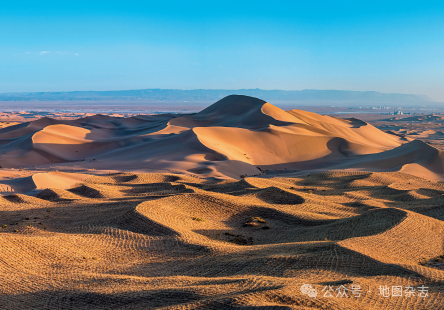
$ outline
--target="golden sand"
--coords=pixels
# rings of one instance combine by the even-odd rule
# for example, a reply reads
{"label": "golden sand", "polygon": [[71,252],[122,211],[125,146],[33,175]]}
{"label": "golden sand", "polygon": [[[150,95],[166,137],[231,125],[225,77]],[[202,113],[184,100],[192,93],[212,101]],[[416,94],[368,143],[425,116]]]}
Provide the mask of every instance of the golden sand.
{"label": "golden sand", "polygon": [[[251,178],[214,182],[175,174],[118,174],[92,177],[67,190],[49,189],[42,191],[36,198],[18,194],[2,197],[1,225],[8,225],[0,232],[0,286],[2,309],[233,309],[240,307],[281,309],[441,309],[444,305],[442,296],[444,269],[423,266],[419,263],[423,257],[429,259],[443,254],[444,230],[443,218],[444,185],[401,173],[327,172],[292,178]],[[378,295],[380,286],[428,287],[428,297],[385,297]],[[324,297],[323,289],[327,286],[337,289],[342,285],[350,290],[353,284],[362,290],[359,298],[347,292],[348,297]],[[310,284],[318,293],[316,299],[301,293],[300,286]],[[244,225],[253,221],[257,225]]]}
{"label": "golden sand", "polygon": [[[260,99],[243,96],[229,96],[196,114],[184,115],[165,114],[128,117],[95,115],[71,120],[44,118],[0,128],[0,305],[0,309],[378,309],[444,309],[444,183],[444,152],[422,141],[384,131],[358,119],[341,119],[298,110],[284,111]],[[435,137],[437,130],[425,134]]]}

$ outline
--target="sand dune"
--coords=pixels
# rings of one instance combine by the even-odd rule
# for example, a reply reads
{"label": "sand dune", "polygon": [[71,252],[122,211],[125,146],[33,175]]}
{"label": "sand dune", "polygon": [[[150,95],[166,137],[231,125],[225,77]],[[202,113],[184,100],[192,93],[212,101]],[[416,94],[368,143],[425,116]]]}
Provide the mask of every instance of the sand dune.
{"label": "sand dune", "polygon": [[63,189],[71,187],[74,184],[82,182],[91,176],[87,174],[72,173],[54,172],[50,172],[48,173],[36,173],[29,176],[25,176],[20,178],[16,178],[8,180],[0,180],[0,193],[5,194],[9,194],[13,192],[18,193],[28,193],[32,194],[32,192],[49,188],[56,188]]}
{"label": "sand dune", "polygon": [[[298,110],[285,111],[257,98],[232,95],[219,101],[198,113],[185,115],[169,114],[138,116],[126,118],[95,115],[73,120],[55,120],[47,117],[34,121],[0,129],[0,166],[4,168],[21,168],[30,169],[34,166],[48,166],[68,172],[70,167],[83,167],[87,173],[93,169],[102,171],[171,172],[222,179],[264,174],[270,175],[281,172],[301,172],[316,169],[330,170],[337,169],[380,171],[398,171],[439,180],[444,179],[443,154],[434,148],[418,141],[410,142],[401,135],[386,133],[363,121],[356,119],[341,119]],[[434,131],[426,135],[438,133]]]}
{"label": "sand dune", "polygon": [[127,118],[95,115],[73,120],[57,120],[46,117],[38,120],[0,129],[0,166],[4,168],[29,168],[36,165],[47,165],[68,172],[70,167],[81,166],[87,171],[93,169],[105,171],[164,172],[182,173],[222,179],[264,174],[271,175],[275,172],[298,172],[316,169],[346,169],[380,171],[399,171],[435,179],[443,179],[442,153],[427,145],[416,141],[410,142],[397,133],[391,134],[384,132],[365,122],[357,119],[341,119],[298,110],[285,111],[257,98],[232,95],[219,101],[198,113],[185,115],[167,114],[131,117]]}
{"label": "sand dune", "polygon": [[[421,140],[411,141],[400,133],[390,134],[358,119],[341,119],[298,110],[285,111],[257,98],[242,96],[228,96],[196,114],[141,115],[127,118],[96,115],[68,120],[46,118],[0,128],[0,309],[374,309],[442,309],[444,280],[444,185],[437,180],[444,180],[444,153]],[[379,286],[412,286],[418,289],[422,284],[428,288],[427,297],[386,298],[379,294]],[[348,298],[324,297],[326,286],[336,290],[342,286],[347,289]],[[303,284],[309,284],[319,293],[315,299],[300,291]],[[361,289],[359,298],[351,294],[352,285]],[[437,129],[423,134],[430,136],[442,132]]]}
{"label": "sand dune", "polygon": [[399,171],[431,179],[439,180],[443,180],[444,172],[444,153],[437,149],[419,140],[415,140],[391,150],[381,153],[368,155],[348,162],[350,163],[338,165],[337,168],[358,168],[369,171]]}
{"label": "sand dune", "polygon": [[52,172],[49,173],[42,173],[34,174],[32,177],[37,189],[56,188],[62,188],[60,189],[68,188],[74,186],[72,184],[81,183],[91,176],[84,174],[72,173]]}
{"label": "sand dune", "polygon": [[[444,217],[442,210],[444,187],[440,182],[434,182],[400,173],[328,172],[293,178],[266,178],[248,177],[243,180],[208,181],[183,175],[126,173],[92,177],[67,189],[45,189],[36,198],[18,194],[0,197],[2,229],[0,233],[0,290],[3,309],[148,309],[234,309],[239,308],[264,309],[441,309],[444,305],[442,290],[444,278],[444,265],[425,265],[421,262],[443,255]],[[378,288],[382,286],[427,287],[427,298],[420,297],[418,292],[412,297],[388,298],[380,295]],[[359,299],[346,290],[347,297],[324,297],[325,286],[337,290],[341,285],[350,290],[353,284],[361,289]],[[310,284],[319,294],[313,299],[300,291],[302,284]],[[33,179],[47,182],[47,176],[42,175]]]}
{"label": "sand dune", "polygon": [[257,98],[242,96],[228,96],[198,113],[183,116],[170,114],[124,118],[96,115],[73,120],[55,120],[46,117],[35,121],[0,129],[0,166],[5,168],[66,163],[72,165],[81,161],[94,161],[94,168],[103,170],[148,171],[170,171],[202,175],[203,177],[238,178],[242,175],[261,174],[261,170],[292,169],[300,170],[332,166],[358,156],[383,152],[401,146],[400,137],[385,133],[362,121],[355,119],[344,120],[297,110],[285,111]]}

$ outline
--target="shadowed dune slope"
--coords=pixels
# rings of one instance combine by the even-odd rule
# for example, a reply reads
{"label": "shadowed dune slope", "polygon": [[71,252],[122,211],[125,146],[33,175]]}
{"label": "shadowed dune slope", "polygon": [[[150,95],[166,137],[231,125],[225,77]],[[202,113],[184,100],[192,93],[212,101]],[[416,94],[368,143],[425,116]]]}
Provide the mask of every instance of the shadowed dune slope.
{"label": "shadowed dune slope", "polygon": [[[444,255],[443,184],[396,172],[324,172],[291,178],[266,178],[249,177],[242,180],[210,181],[178,174],[146,174],[122,173],[91,177],[66,189],[46,189],[36,197],[13,195],[0,197],[0,284],[1,308],[16,309],[226,309],[382,309],[443,309],[444,299],[441,291],[444,284],[444,265],[426,266],[420,261]],[[394,298],[383,297],[377,289],[381,286],[428,287],[427,298],[418,296]],[[349,298],[324,298],[325,286],[337,290],[343,284]],[[309,284],[319,293],[315,299],[300,292],[303,284]],[[352,285],[361,287],[361,297],[355,298],[351,292]],[[407,201],[404,196],[410,193]]]}

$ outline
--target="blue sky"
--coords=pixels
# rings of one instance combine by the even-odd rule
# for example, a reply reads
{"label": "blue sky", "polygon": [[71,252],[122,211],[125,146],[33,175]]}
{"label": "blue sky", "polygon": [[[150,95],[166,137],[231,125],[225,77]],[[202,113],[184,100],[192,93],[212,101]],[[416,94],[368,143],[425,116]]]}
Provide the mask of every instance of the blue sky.
{"label": "blue sky", "polygon": [[218,1],[16,1],[0,4],[0,92],[38,91],[109,90],[155,88],[199,89],[204,88],[230,89],[251,88],[297,90],[308,89],[370,90],[386,92],[425,94],[438,101],[444,102],[444,1]]}

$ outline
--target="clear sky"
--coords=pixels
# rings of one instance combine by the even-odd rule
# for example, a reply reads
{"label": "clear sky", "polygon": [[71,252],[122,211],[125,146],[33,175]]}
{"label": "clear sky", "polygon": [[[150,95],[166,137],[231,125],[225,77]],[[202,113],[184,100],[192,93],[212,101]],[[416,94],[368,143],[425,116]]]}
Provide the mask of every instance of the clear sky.
{"label": "clear sky", "polygon": [[0,1],[0,92],[40,91],[105,90],[156,88],[198,89],[203,88],[229,89],[250,88],[295,90],[310,89],[367,90],[429,95],[433,99],[444,103],[444,1],[296,1],[241,1],[166,1],[82,1]]}

